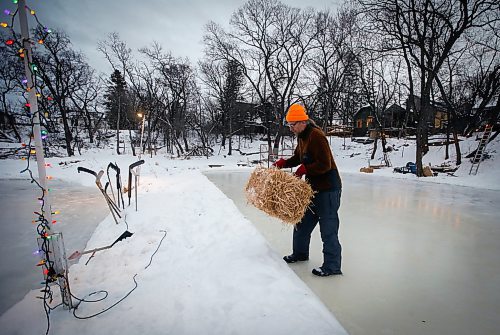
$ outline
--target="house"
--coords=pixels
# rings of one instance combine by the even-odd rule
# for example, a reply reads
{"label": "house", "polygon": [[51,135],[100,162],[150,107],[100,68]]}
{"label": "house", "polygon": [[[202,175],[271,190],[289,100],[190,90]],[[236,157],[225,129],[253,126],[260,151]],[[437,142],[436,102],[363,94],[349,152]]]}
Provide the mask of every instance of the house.
{"label": "house", "polygon": [[[377,128],[375,117],[375,115],[371,106],[364,106],[357,111],[353,116],[353,137],[367,136],[373,128]],[[407,110],[395,103],[387,108],[379,118],[382,127],[386,133],[390,132],[394,129],[397,131],[405,126]]]}
{"label": "house", "polygon": [[353,131],[352,136],[355,137],[366,136],[368,132],[372,127],[374,119],[374,115],[373,110],[371,106],[364,106],[354,113],[353,118]]}
{"label": "house", "polygon": [[245,135],[249,133],[259,133],[264,134],[266,129],[262,122],[262,118],[259,112],[259,107],[255,104],[242,101],[236,101],[235,106],[235,113],[233,116],[233,129],[236,129],[235,134],[241,135]]}
{"label": "house", "polygon": [[386,128],[399,128],[397,129],[403,128],[406,124],[406,116],[407,114],[406,109],[396,104],[392,104],[384,113],[383,118],[383,126]]}
{"label": "house", "polygon": [[[439,133],[444,132],[447,127],[448,121],[448,112],[445,104],[441,102],[431,101],[430,104],[431,112],[429,116],[429,129],[430,133]],[[413,96],[414,102],[415,110],[413,109],[413,105],[409,103],[410,98],[407,99],[406,104],[408,108],[410,115],[414,116],[414,124],[418,121],[416,116],[420,113],[421,102],[421,98],[418,96]]]}

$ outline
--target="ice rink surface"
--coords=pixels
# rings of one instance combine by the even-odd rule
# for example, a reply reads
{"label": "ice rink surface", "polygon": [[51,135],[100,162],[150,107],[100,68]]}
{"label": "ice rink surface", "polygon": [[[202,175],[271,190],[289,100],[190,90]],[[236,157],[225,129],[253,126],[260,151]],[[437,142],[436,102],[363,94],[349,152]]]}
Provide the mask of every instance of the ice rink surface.
{"label": "ice rink surface", "polygon": [[[321,242],[318,228],[312,233],[310,261],[289,265],[296,273],[319,297],[351,335],[420,335],[425,334],[458,335],[475,334],[482,335],[497,334],[500,327],[500,223],[500,192],[468,187],[403,180],[359,174],[344,174],[342,200],[340,211],[340,241],[343,247],[343,276],[317,278],[310,271],[322,263]],[[261,231],[275,251],[283,255],[291,253],[291,228],[279,223],[246,203],[243,189],[250,172],[210,172],[205,175],[233,200],[242,213]]]}
{"label": "ice rink surface", "polygon": [[[319,278],[312,275],[311,270],[322,263],[321,244],[318,228],[314,232],[311,244],[310,261],[289,265],[296,273],[319,297],[351,335],[475,334],[482,335],[497,334],[500,327],[500,227],[499,212],[500,192],[476,188],[402,180],[359,174],[344,174],[341,212],[340,240],[343,247],[343,276]],[[35,266],[38,260],[29,252],[36,249],[34,226],[30,223],[38,204],[32,202],[34,186],[25,180],[0,180],[0,209],[3,232],[0,236],[0,264],[3,270],[0,276],[0,315],[22,298],[29,290],[38,287],[42,277]],[[54,208],[60,210],[58,231],[63,231],[67,253],[83,248],[98,224],[109,212],[98,189],[59,182],[51,187],[57,191],[53,200]],[[246,203],[243,189],[250,172],[211,171],[206,173],[207,177],[229,197],[246,217],[256,226],[279,256],[290,254],[292,229],[269,217]]]}
{"label": "ice rink surface", "polygon": [[[0,237],[0,265],[3,270],[0,274],[0,315],[22,299],[32,289],[39,288],[43,279],[41,268],[35,267],[40,259],[32,253],[37,250],[36,233],[36,226],[31,223],[35,216],[32,212],[40,210],[40,206],[36,203],[34,195],[40,192],[36,184],[32,184],[27,180],[16,179],[12,180],[0,179],[0,207],[2,230]],[[57,221],[53,227],[54,232],[62,232],[67,253],[77,250],[83,250],[96,227],[109,213],[107,206],[97,187],[86,187],[60,181],[53,181],[50,188],[53,194],[52,205],[53,212],[59,210],[60,214],[54,215],[53,219]]]}

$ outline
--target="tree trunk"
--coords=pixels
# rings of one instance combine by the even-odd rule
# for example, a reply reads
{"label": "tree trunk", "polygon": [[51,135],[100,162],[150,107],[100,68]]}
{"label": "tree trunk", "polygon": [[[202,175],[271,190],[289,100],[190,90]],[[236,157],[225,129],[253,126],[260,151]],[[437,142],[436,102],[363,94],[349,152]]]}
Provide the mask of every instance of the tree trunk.
{"label": "tree trunk", "polygon": [[85,116],[87,132],[89,137],[89,141],[90,143],[94,143],[94,134],[92,124],[92,119],[89,113],[87,112],[86,111]]}
{"label": "tree trunk", "polygon": [[14,132],[17,139],[20,143],[22,141],[21,137],[16,127],[15,120],[14,116],[6,113],[9,124]]}
{"label": "tree trunk", "polygon": [[458,136],[457,132],[454,128],[453,132],[453,136],[456,152],[456,165],[460,165],[462,161],[461,160],[461,151]]}
{"label": "tree trunk", "polygon": [[448,160],[449,158],[449,153],[450,135],[450,128],[449,123],[450,125],[449,118],[449,111],[448,113],[448,118],[446,139],[445,156],[445,160]]}
{"label": "tree trunk", "polygon": [[63,126],[64,130],[66,147],[67,153],[69,157],[74,156],[74,151],[72,147],[73,136],[69,127],[67,115],[66,110],[59,103],[59,108],[61,108],[61,114],[63,122]]}
{"label": "tree trunk", "polygon": [[[132,155],[135,156],[136,156],[135,147],[134,142],[132,138],[132,132],[129,128],[129,140],[132,152]],[[143,150],[144,149],[140,148],[142,154],[143,151]]]}
{"label": "tree trunk", "polygon": [[120,128],[120,123],[121,107],[121,103],[120,94],[118,97],[118,111],[117,115],[116,134],[116,144],[117,142],[116,151],[119,156],[121,154],[120,149],[120,138],[119,134]]}
{"label": "tree trunk", "polygon": [[377,133],[374,140],[374,144],[371,156],[372,161],[375,157],[376,151],[377,151],[378,143],[378,133]]}
{"label": "tree trunk", "polygon": [[233,109],[231,106],[230,110],[229,119],[229,126],[228,143],[229,141],[228,155],[231,156],[232,154],[232,130],[233,132],[232,125],[232,117]]}

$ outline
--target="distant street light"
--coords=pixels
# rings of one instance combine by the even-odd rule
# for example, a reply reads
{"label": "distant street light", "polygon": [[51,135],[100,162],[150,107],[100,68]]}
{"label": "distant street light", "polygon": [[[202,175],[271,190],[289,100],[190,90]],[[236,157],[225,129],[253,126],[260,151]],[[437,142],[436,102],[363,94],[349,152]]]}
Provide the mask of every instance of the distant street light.
{"label": "distant street light", "polygon": [[[137,115],[140,118],[142,118],[141,132],[140,141],[140,149],[138,157],[140,161],[143,151],[143,146],[142,148],[143,140],[143,136],[145,124],[145,113],[141,112],[138,112]],[[137,186],[139,186],[140,180],[140,173],[141,165],[139,165],[137,169]]]}
{"label": "distant street light", "polygon": [[140,160],[143,152],[142,146],[143,142],[143,136],[145,124],[145,114],[141,112],[138,112],[137,115],[140,118],[142,118],[141,132],[140,141],[140,147],[139,158]]}

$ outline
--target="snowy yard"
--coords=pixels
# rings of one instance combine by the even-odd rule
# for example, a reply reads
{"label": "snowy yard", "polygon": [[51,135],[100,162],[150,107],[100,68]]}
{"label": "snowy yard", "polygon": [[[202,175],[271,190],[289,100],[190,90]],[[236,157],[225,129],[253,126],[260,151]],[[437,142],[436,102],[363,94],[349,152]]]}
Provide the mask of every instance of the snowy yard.
{"label": "snowy yard", "polygon": [[[237,166],[256,158],[247,156],[219,156],[181,160],[159,155],[147,160],[141,171],[137,213],[133,204],[126,208],[124,218],[117,226],[110,215],[100,224],[87,244],[87,249],[109,244],[126,229],[133,232],[133,236],[98,254],[86,265],[88,257],[83,257],[69,269],[72,293],[77,297],[96,301],[104,296],[101,290],[109,292],[105,300],[94,303],[83,302],[75,312],[78,317],[92,316],[126,298],[108,311],[87,320],[80,320],[60,307],[50,313],[50,334],[136,334],[144,330],[149,334],[256,334],[345,334],[344,329],[311,289],[281,259],[281,254],[273,249],[230,200],[201,173],[212,165],[221,165],[220,171],[251,171],[251,167]],[[482,163],[478,176],[468,176],[470,164],[466,160],[454,176],[440,174],[436,177],[417,179],[413,174],[394,174],[391,168],[380,169],[371,174],[362,174],[362,178],[374,181],[380,176],[391,177],[395,183],[421,185],[426,182],[467,186],[498,191],[500,187],[496,157],[499,144],[497,140],[488,147],[494,158]],[[34,290],[0,317],[0,326],[4,334],[39,334],[45,332],[47,324],[41,302],[35,298],[39,292]],[[89,152],[78,158],[81,162],[58,165],[72,159],[56,158],[48,160],[53,167],[47,172],[56,179],[67,180],[91,186],[94,180],[91,176],[77,173],[76,166],[82,166],[95,170],[104,169],[111,160],[124,169],[137,158],[129,156],[116,156],[109,150]],[[332,149],[341,173],[358,174],[359,168],[367,165],[371,146],[347,141],[345,149],[343,139],[332,139]],[[414,148],[403,141],[393,141],[390,157],[393,166],[403,166],[414,159]],[[24,161],[5,160],[0,162],[5,178],[27,178],[18,173],[26,166]],[[424,164],[438,165],[444,162],[442,147],[431,147],[431,152],[425,156]],[[359,207],[342,204],[342,223],[359,214]],[[484,203],[487,199],[462,199],[448,205],[450,211],[468,201]],[[391,239],[395,239],[399,248],[404,248],[412,241],[403,241],[396,227]],[[346,275],[333,280],[341,282],[340,287],[349,283],[349,266],[346,262]],[[352,309],[362,308],[363,302],[344,296]],[[462,144],[463,154],[475,148],[472,140]],[[377,275],[376,253],[372,253],[369,264]],[[255,152],[259,143],[254,143],[241,151]],[[365,241],[348,241],[351,247]],[[407,217],[418,217],[418,212],[410,212]],[[423,243],[422,247],[431,247],[437,243]],[[374,221],[383,220],[383,216],[374,216]],[[377,226],[370,233],[377,237]],[[492,290],[497,286],[498,280],[493,280]],[[392,320],[377,320],[381,325]],[[378,274],[374,280],[385,280]],[[352,334],[361,334],[352,327]],[[3,255],[2,264],[9,262]],[[418,272],[415,278],[426,275]]]}

